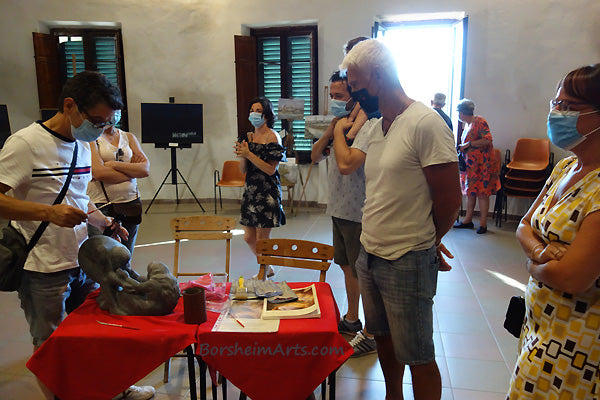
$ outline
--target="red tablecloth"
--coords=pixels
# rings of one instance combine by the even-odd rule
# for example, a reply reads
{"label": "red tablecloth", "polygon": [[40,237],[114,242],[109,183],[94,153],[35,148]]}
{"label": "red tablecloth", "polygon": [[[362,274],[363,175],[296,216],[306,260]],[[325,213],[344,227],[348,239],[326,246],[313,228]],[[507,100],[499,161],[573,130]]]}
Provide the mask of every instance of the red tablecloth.
{"label": "red tablecloth", "polygon": [[[281,320],[278,333],[240,333],[210,332],[218,315],[210,313],[208,323],[199,326],[197,337],[198,343],[198,354],[212,367],[218,371],[253,400],[274,399],[303,400],[333,371],[346,361],[352,353],[350,344],[337,332],[339,312],[329,285],[325,283],[315,283],[322,316],[318,319],[299,319]],[[289,283],[291,288],[304,287],[311,283]]]}
{"label": "red tablecloth", "polygon": [[[208,311],[208,321],[200,326],[185,324],[183,320],[183,308],[181,298],[173,313],[166,316],[116,316],[101,310],[95,299],[97,292],[90,295],[84,304],[70,314],[28,362],[26,366],[62,400],[104,400],[112,397],[147,375],[172,355],[194,342],[199,342],[198,350],[203,359],[254,400],[281,398],[288,400],[304,400],[328,375],[342,364],[352,353],[350,346],[337,330],[339,312],[329,285],[325,283],[315,283],[322,315],[320,319],[282,320],[277,333],[227,333],[211,331],[218,314]],[[97,321],[119,324],[141,329],[137,330],[101,325]],[[310,283],[290,283],[290,287],[304,287]],[[227,355],[226,349],[233,349],[233,355]]]}
{"label": "red tablecloth", "polygon": [[[95,299],[99,292],[91,293],[85,302],[68,316],[30,359],[26,365],[50,390],[62,400],[106,400],[123,391],[155,369],[169,357],[196,341],[197,325],[184,324],[182,298],[172,314],[164,316],[117,316],[101,310]],[[136,330],[101,325],[97,321],[119,324],[140,329]]]}

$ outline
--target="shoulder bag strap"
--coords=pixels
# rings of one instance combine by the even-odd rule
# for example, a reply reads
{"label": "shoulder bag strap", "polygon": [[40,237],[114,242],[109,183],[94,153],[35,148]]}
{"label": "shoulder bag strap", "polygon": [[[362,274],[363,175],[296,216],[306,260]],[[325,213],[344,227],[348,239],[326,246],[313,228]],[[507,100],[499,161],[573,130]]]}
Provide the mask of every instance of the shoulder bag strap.
{"label": "shoulder bag strap", "polygon": [[[78,145],[77,141],[75,141],[73,156],[68,175],[64,183],[60,192],[52,205],[60,204],[65,196],[71,181],[77,161]],[[28,254],[34,246],[35,246],[49,224],[49,221],[43,221],[39,226],[32,237],[27,247]]]}
{"label": "shoulder bag strap", "polygon": [[110,200],[107,193],[105,189],[105,187],[102,181],[99,181],[103,192],[106,199],[107,203],[110,203]]}

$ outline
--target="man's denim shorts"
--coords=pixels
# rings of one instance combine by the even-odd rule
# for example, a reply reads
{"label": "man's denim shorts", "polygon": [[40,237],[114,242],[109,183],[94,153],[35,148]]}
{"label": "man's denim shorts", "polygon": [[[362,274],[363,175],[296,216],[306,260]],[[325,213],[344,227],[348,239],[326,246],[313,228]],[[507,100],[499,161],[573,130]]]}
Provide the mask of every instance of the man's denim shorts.
{"label": "man's denim shorts", "polygon": [[439,264],[435,247],[426,250],[412,251],[395,260],[387,260],[367,253],[362,246],[356,264],[366,321],[366,331],[376,336],[391,336],[396,356],[398,362],[410,365],[426,364],[435,360],[433,337],[433,298],[436,292],[437,278]]}
{"label": "man's denim shorts", "polygon": [[89,293],[97,288],[98,284],[90,279],[78,268],[65,270],[51,273],[43,273],[24,270],[23,280],[19,289],[19,297],[21,301],[21,307],[24,311],[28,323],[34,346],[40,346],[52,333],[63,320],[65,312],[69,313],[82,304]]}

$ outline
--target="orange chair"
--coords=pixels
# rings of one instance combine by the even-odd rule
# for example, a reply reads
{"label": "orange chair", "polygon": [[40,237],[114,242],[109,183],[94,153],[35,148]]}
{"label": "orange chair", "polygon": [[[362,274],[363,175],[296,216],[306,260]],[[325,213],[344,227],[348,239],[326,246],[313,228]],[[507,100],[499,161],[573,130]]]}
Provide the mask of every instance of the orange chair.
{"label": "orange chair", "polygon": [[216,194],[218,186],[219,192],[219,199],[221,209],[222,207],[221,187],[244,187],[246,175],[239,170],[240,161],[225,161],[223,167],[222,176],[218,170],[214,170],[214,203],[215,215],[217,212],[217,196]]}
{"label": "orange chair", "polygon": [[550,161],[550,141],[547,139],[542,139],[522,138],[517,141],[512,160],[507,166],[510,169],[530,171],[540,171],[546,169]]}

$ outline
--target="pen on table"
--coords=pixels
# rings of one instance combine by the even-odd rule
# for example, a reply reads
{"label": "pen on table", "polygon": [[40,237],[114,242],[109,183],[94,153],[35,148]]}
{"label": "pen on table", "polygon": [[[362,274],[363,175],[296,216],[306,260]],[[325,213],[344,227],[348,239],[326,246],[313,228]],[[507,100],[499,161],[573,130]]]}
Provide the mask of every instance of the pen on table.
{"label": "pen on table", "polygon": [[233,314],[230,309],[229,311],[229,315],[241,326],[245,328],[245,325],[240,322]]}
{"label": "pen on table", "polygon": [[135,330],[140,330],[140,328],[133,327],[110,323],[99,321],[97,320],[98,323],[104,325],[116,327]]}
{"label": "pen on table", "polygon": [[108,203],[103,204],[103,205],[92,210],[87,212],[87,214],[90,214],[103,208],[109,205],[110,204],[111,204],[110,200]]}

